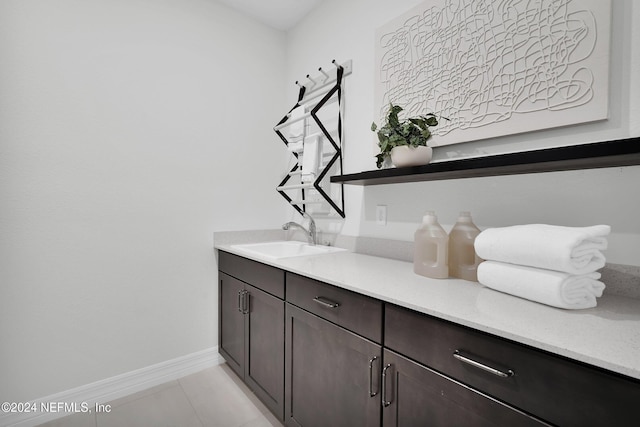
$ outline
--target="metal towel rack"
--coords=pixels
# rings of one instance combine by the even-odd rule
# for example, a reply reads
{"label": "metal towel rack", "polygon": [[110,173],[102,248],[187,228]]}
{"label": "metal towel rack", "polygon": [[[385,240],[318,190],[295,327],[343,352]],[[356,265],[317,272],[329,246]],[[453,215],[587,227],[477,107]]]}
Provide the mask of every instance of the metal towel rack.
{"label": "metal towel rack", "polygon": [[[329,143],[331,148],[330,153],[324,152],[319,161],[318,172],[312,182],[302,182],[302,167],[300,153],[292,152],[295,163],[275,189],[301,214],[307,211],[307,206],[327,203],[337,214],[344,218],[344,196],[342,183],[333,184],[329,181],[327,173],[336,166],[338,174],[342,175],[342,119],[344,115],[343,78],[352,73],[352,60],[339,64],[333,59],[333,69],[329,71],[319,68],[319,74],[315,76],[307,75],[307,81],[304,85],[298,81],[294,82],[300,87],[297,102],[289,111],[273,128],[276,133],[286,145],[303,141],[307,135],[307,128],[316,126]],[[337,102],[337,129],[328,130],[326,124],[317,116],[321,109]],[[286,128],[303,120],[303,132],[302,137],[293,137],[285,135],[282,131]],[[302,106],[309,111],[298,117],[292,118],[292,111]],[[340,194],[332,196],[330,186],[337,186]],[[310,198],[310,193],[315,191],[321,196],[322,200]],[[317,101],[311,101],[321,98]]]}

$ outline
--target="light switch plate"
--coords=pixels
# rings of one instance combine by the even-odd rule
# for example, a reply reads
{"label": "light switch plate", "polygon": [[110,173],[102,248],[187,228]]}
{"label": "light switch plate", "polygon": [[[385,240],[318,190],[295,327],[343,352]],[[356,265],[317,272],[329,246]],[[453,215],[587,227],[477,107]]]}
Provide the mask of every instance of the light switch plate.
{"label": "light switch plate", "polygon": [[376,224],[378,225],[385,226],[387,222],[387,206],[385,205],[377,205],[376,208]]}

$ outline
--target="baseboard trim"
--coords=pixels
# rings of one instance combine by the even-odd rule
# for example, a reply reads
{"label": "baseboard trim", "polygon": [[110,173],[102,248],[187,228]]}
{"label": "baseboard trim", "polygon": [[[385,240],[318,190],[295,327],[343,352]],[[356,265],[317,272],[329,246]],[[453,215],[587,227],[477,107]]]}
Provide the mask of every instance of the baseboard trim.
{"label": "baseboard trim", "polygon": [[218,346],[183,356],[99,381],[31,401],[29,405],[38,410],[33,412],[13,413],[0,413],[0,426],[31,427],[72,414],[67,412],[41,412],[40,408],[51,402],[62,402],[76,405],[80,409],[82,403],[93,409],[96,404],[103,404],[111,401],[188,375],[224,362],[224,359],[218,354]]}

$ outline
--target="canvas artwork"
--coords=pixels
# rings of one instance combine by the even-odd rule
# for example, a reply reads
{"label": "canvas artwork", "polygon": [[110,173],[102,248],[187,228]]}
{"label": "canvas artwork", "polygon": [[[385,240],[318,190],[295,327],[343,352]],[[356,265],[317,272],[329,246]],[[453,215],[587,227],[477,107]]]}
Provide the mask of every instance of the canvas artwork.
{"label": "canvas artwork", "polygon": [[434,113],[447,117],[450,121],[442,120],[432,133],[438,137],[430,139],[431,146],[440,146],[511,134],[606,119],[608,112],[610,23],[611,17],[611,0],[428,0],[405,14],[393,20],[376,31],[376,121],[384,116],[390,103],[401,105],[409,115]]}

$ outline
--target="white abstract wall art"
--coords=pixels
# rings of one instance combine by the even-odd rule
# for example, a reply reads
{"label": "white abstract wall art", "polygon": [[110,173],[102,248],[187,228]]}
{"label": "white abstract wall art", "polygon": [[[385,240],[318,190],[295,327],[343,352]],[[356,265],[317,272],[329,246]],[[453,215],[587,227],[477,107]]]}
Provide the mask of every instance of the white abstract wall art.
{"label": "white abstract wall art", "polygon": [[433,112],[449,118],[433,130],[432,146],[446,145],[517,133],[606,119],[608,112],[610,23],[611,19],[611,0],[429,0],[376,30],[376,120],[384,116],[390,103],[401,105],[411,115]]}

